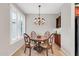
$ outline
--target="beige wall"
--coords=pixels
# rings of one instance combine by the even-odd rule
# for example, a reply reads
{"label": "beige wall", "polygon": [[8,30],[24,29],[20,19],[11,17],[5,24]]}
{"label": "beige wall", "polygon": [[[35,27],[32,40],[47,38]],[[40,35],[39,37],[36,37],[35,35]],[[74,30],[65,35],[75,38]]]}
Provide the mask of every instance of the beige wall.
{"label": "beige wall", "polygon": [[10,39],[9,34],[10,36],[10,32],[9,25],[10,27],[9,21],[10,17],[9,19],[10,14],[9,11],[10,11],[9,6],[9,4],[0,4],[0,55],[4,55],[6,52],[8,48]]}
{"label": "beige wall", "polygon": [[74,54],[75,50],[75,29],[74,31],[75,27],[75,25],[74,27],[75,23],[74,19],[75,21],[74,16],[75,18],[74,13],[75,15],[74,8],[74,4],[68,3],[66,3],[62,6],[61,11],[61,47],[65,54],[68,55],[74,55],[75,53]]}

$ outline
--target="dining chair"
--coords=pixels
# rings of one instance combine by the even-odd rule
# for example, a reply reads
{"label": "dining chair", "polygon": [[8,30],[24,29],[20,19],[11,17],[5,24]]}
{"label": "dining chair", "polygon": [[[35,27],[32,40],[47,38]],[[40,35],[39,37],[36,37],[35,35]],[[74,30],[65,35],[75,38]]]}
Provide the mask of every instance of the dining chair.
{"label": "dining chair", "polygon": [[[44,37],[48,38],[50,35],[50,33],[51,32],[47,31],[44,33]],[[42,43],[44,43],[43,41]]]}
{"label": "dining chair", "polygon": [[34,31],[32,31],[31,34],[31,38],[35,39],[37,36],[36,32]]}
{"label": "dining chair", "polygon": [[25,47],[24,54],[26,52],[26,48],[29,48],[29,56],[31,56],[31,45],[30,44],[31,42],[30,38],[28,34],[24,33],[24,35]]}
{"label": "dining chair", "polygon": [[46,54],[48,57],[48,51],[50,48],[53,55],[53,45],[52,47],[53,43],[54,35],[53,33],[47,38],[46,42],[43,42],[45,43],[41,46],[46,49]]}
{"label": "dining chair", "polygon": [[50,35],[50,32],[48,31],[47,30],[44,34],[44,35],[47,39]]}
{"label": "dining chair", "polygon": [[[37,37],[37,35],[35,31],[32,31],[31,33],[31,37],[32,39],[36,39]],[[38,43],[35,41],[31,41],[35,43],[34,44]]]}

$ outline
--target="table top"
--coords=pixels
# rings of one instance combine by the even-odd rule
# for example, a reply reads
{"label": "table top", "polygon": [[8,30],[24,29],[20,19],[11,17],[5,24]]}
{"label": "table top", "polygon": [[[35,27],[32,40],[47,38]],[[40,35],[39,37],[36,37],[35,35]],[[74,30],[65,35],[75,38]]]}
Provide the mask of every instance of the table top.
{"label": "table top", "polygon": [[37,37],[34,39],[31,37],[30,39],[35,41],[39,41],[39,42],[47,40],[48,39],[44,36],[40,36],[42,37]]}

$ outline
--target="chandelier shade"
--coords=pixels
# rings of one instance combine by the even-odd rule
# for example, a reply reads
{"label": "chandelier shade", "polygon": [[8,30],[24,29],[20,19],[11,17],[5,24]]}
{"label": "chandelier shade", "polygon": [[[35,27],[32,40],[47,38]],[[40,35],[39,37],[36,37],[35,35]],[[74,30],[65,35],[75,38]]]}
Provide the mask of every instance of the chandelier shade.
{"label": "chandelier shade", "polygon": [[34,19],[34,23],[37,25],[41,25],[45,23],[45,19],[44,18],[40,16],[40,9],[41,5],[37,6],[39,7],[39,13],[38,17]]}

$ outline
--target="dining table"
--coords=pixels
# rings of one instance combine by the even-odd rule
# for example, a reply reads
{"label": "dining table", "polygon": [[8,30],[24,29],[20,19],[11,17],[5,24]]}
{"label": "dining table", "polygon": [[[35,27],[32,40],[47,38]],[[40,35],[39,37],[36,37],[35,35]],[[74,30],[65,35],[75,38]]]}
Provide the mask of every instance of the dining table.
{"label": "dining table", "polygon": [[33,49],[40,53],[45,49],[45,48],[41,46],[41,43],[46,41],[48,39],[44,36],[40,36],[42,35],[39,36],[39,35],[37,37],[33,39],[32,36],[30,39],[35,42],[36,42],[36,44],[34,48]]}

